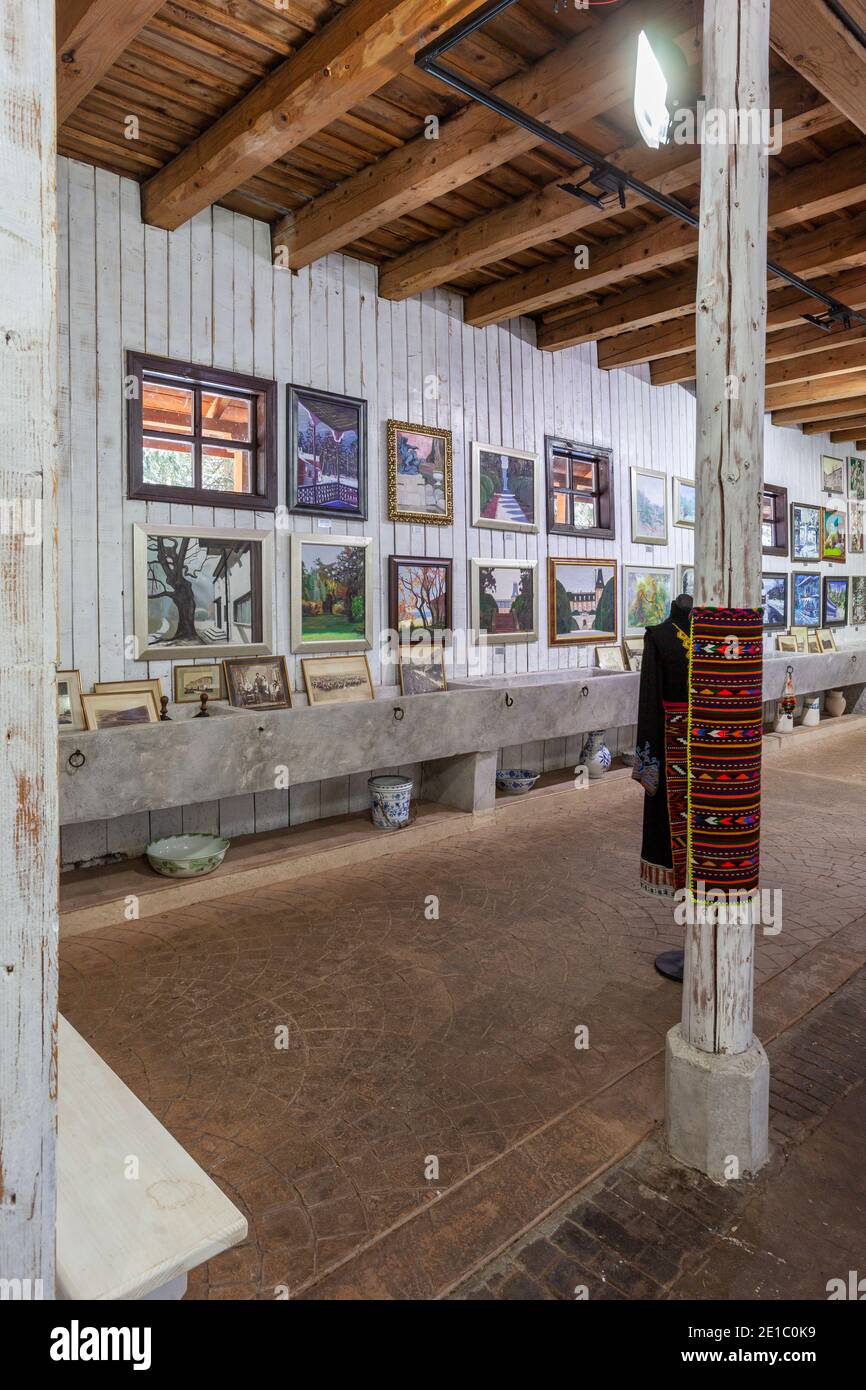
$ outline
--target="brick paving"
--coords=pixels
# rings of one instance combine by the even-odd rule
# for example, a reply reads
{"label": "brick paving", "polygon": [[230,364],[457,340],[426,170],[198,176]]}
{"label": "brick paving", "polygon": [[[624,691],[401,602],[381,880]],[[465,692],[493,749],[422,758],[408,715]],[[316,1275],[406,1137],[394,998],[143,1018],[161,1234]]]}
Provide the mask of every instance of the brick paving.
{"label": "brick paving", "polygon": [[[682,943],[669,906],[637,890],[642,795],[628,779],[508,806],[464,837],[420,852],[402,853],[331,873],[75,937],[62,944],[61,1004],[71,1021],[250,1218],[250,1240],[196,1272],[191,1297],[272,1299],[277,1285],[306,1297],[437,1297],[509,1244],[646,1135],[657,1118],[664,1033],[679,1015],[679,991],[651,969],[656,952]],[[756,968],[765,1038],[840,984],[866,957],[866,787],[863,730],[850,728],[766,762],[763,882],[785,890],[784,929],[758,941]],[[812,1092],[781,1075],[779,1126],[798,1123],[828,1082],[811,1075]],[[575,1047],[575,1028],[588,1029],[589,1047]]]}
{"label": "brick paving", "polygon": [[866,1168],[862,1162],[866,1104],[866,969],[770,1046],[772,1161],[754,1182],[721,1186],[672,1162],[658,1132],[507,1253],[451,1297],[467,1300],[546,1301],[582,1298],[609,1300],[716,1299],[827,1299],[827,1281],[862,1267],[866,1245]]}

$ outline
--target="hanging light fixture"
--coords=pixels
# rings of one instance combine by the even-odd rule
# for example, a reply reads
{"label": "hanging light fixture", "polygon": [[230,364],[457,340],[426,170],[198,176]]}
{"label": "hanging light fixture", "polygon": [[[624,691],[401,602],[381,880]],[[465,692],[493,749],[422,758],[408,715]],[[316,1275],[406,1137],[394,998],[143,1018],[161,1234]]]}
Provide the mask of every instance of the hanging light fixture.
{"label": "hanging light fixture", "polygon": [[653,149],[669,142],[674,115],[686,77],[687,65],[683,53],[674,42],[661,36],[650,38],[645,30],[641,30],[638,40],[634,93],[634,113],[639,131],[646,144]]}

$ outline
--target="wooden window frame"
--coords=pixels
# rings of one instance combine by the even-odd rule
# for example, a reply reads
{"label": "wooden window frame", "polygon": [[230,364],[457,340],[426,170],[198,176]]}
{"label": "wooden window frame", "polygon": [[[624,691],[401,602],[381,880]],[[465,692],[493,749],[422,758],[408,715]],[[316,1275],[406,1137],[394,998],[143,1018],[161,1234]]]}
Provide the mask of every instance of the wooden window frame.
{"label": "wooden window frame", "polygon": [[[549,533],[580,537],[611,540],[615,538],[615,521],[613,487],[612,451],[553,436],[545,436],[545,468],[547,527]],[[596,486],[592,494],[595,504],[597,525],[590,527],[579,527],[556,521],[553,502],[553,468],[555,455],[591,462],[595,470]]]}
{"label": "wooden window frame", "polygon": [[[127,404],[127,494],[129,498],[238,509],[274,511],[278,502],[277,479],[277,436],[278,401],[276,381],[222,369],[197,365],[174,359],[127,351],[127,378],[135,380],[135,389]],[[143,389],[146,376],[163,378],[166,384],[193,389],[193,432],[183,435],[167,431],[151,431],[169,440],[193,445],[194,472],[200,470],[202,443],[200,410],[201,392],[208,390],[250,397],[253,403],[254,436],[250,447],[252,492],[245,493],[200,487],[185,487],[145,482],[144,461]],[[214,437],[206,441],[217,447],[224,447],[232,442]]]}
{"label": "wooden window frame", "polygon": [[774,498],[774,525],[777,544],[773,546],[762,546],[762,554],[780,557],[789,557],[789,539],[788,520],[789,516],[788,497],[788,489],[782,486],[764,482],[762,489],[762,527],[763,525],[763,496],[770,493]]}

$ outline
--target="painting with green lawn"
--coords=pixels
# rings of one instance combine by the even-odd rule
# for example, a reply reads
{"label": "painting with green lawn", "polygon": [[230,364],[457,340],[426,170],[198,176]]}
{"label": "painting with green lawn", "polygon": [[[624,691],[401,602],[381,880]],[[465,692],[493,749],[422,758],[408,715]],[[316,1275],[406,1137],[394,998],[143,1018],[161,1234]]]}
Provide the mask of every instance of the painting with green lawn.
{"label": "painting with green lawn", "polygon": [[372,549],[370,539],[345,536],[321,537],[295,533],[292,537],[292,651],[297,652],[325,651],[346,652],[369,648],[371,644]]}
{"label": "painting with green lawn", "polygon": [[624,566],[625,611],[624,635],[628,637],[641,636],[647,627],[659,625],[668,617],[673,594],[674,573],[672,569],[647,567]]}

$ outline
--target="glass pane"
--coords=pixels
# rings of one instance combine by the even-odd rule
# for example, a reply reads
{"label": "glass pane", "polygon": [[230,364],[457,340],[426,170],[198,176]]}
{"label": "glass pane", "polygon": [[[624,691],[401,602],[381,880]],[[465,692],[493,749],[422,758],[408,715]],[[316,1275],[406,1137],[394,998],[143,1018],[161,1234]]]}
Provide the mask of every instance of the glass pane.
{"label": "glass pane", "polygon": [[248,493],[252,492],[251,473],[251,454],[247,450],[224,448],[212,445],[202,450],[202,488],[229,492]]}
{"label": "glass pane", "polygon": [[174,433],[191,434],[193,430],[193,393],[191,389],[166,384],[158,380],[149,380],[145,378],[143,384],[143,426],[145,430],[169,431]]}
{"label": "glass pane", "polygon": [[764,522],[774,522],[775,518],[775,498],[773,494],[765,493],[763,495],[762,517]]}
{"label": "glass pane", "polygon": [[151,484],[192,488],[194,483],[193,444],[180,441],[166,441],[145,437],[143,441],[143,482]]}
{"label": "glass pane", "polygon": [[553,492],[553,515],[555,523],[567,525],[570,524],[570,499],[568,493],[558,492]]}
{"label": "glass pane", "polygon": [[595,487],[595,469],[592,461],[572,460],[572,486],[576,489],[594,491]]}
{"label": "glass pane", "polygon": [[566,457],[558,455],[554,455],[551,467],[551,486],[555,488],[568,488],[570,484],[569,469],[569,463]]}
{"label": "glass pane", "polygon": [[773,523],[764,522],[762,525],[762,547],[772,547],[776,544],[775,535],[775,527]]}
{"label": "glass pane", "polygon": [[592,528],[597,526],[595,501],[583,501],[575,498],[573,503],[574,517],[574,525],[578,528]]}
{"label": "glass pane", "polygon": [[204,391],[202,395],[202,432],[204,436],[252,443],[252,402],[249,398]]}

